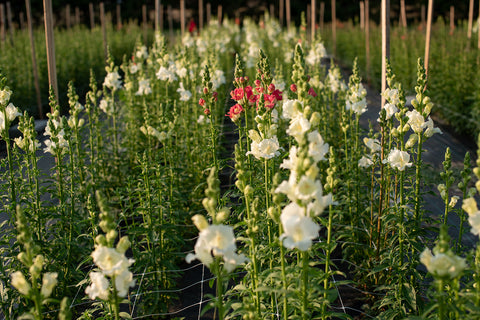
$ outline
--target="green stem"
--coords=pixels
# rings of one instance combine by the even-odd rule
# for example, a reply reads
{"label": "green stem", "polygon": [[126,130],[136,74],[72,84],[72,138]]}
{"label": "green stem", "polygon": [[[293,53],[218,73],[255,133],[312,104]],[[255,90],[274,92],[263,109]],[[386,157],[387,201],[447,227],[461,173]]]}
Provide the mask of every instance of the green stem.
{"label": "green stem", "polygon": [[215,271],[217,279],[216,281],[216,285],[217,303],[218,316],[219,320],[223,320],[225,316],[225,312],[223,302],[223,283],[222,268],[221,268],[219,259],[217,258],[215,262],[214,261],[215,267]]}
{"label": "green stem", "polygon": [[324,281],[324,302],[322,305],[322,319],[326,319],[326,310],[328,294],[329,286],[329,280],[328,282],[330,270],[331,241],[332,230],[333,210],[333,206],[329,204],[329,215],[327,227],[327,243],[325,256],[325,276],[326,274]]}
{"label": "green stem", "polygon": [[417,224],[417,227],[419,227],[421,222],[420,209],[420,192],[421,170],[421,163],[422,147],[423,141],[422,134],[419,134],[418,137],[417,155],[416,164],[416,173],[415,180],[416,178],[415,189],[415,193],[414,197],[415,201],[415,220]]}
{"label": "green stem", "polygon": [[309,258],[308,251],[303,251],[305,252],[301,252],[302,256],[302,318],[303,320],[307,320],[309,319],[308,314],[308,280]]}

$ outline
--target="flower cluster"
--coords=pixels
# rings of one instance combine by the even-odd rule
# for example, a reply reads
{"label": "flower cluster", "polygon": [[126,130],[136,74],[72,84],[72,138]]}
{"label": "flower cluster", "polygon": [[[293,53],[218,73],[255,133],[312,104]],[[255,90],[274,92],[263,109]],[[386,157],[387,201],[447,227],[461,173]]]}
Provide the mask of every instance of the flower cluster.
{"label": "flower cluster", "polygon": [[362,156],[358,163],[358,166],[362,167],[367,168],[373,165],[375,161],[379,156],[379,153],[381,149],[380,141],[377,139],[365,137],[363,140],[364,143],[369,150],[370,154]]}
{"label": "flower cluster", "polygon": [[187,264],[196,259],[200,260],[206,267],[210,267],[216,257],[222,258],[224,263],[224,267],[227,272],[231,272],[239,265],[243,263],[248,259],[242,254],[238,255],[236,252],[236,241],[232,227],[222,224],[215,224],[209,225],[204,216],[197,214],[191,218],[200,232],[196,243],[194,247],[195,253],[189,253],[186,257]]}

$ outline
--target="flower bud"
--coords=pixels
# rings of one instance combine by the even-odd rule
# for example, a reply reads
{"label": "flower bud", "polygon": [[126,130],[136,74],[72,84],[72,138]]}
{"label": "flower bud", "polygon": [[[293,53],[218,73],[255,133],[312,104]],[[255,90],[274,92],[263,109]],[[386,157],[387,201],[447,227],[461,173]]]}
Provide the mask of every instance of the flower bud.
{"label": "flower bud", "polygon": [[12,286],[16,288],[20,293],[26,296],[28,296],[31,289],[30,285],[27,281],[24,275],[19,271],[17,271],[12,274],[11,275],[11,282]]}
{"label": "flower bud", "polygon": [[217,223],[221,223],[227,219],[229,217],[230,213],[230,209],[226,207],[224,207],[217,213],[216,217],[216,221]]}
{"label": "flower bud", "polygon": [[192,217],[192,221],[199,231],[201,231],[207,228],[208,228],[209,225],[206,219],[203,215],[197,214]]}
{"label": "flower bud", "polygon": [[312,127],[316,127],[320,125],[321,117],[319,112],[315,111],[316,112],[313,112],[311,116],[309,121],[310,121]]}
{"label": "flower bud", "polygon": [[116,230],[109,230],[107,234],[106,233],[106,238],[108,243],[113,243],[117,237],[118,233]]}
{"label": "flower bud", "polygon": [[29,271],[33,278],[38,278],[42,270],[44,262],[44,257],[41,255],[37,255],[34,259],[33,264],[30,266]]}
{"label": "flower bud", "polygon": [[131,244],[131,243],[128,238],[128,236],[123,236],[119,241],[117,244],[116,249],[116,251],[122,254],[123,254],[130,248]]}
{"label": "flower bud", "polygon": [[57,283],[57,278],[58,274],[55,272],[48,272],[43,275],[41,291],[41,295],[45,298],[48,298],[51,294],[53,290]]}
{"label": "flower bud", "polygon": [[102,234],[100,235],[98,235],[95,239],[95,243],[99,245],[106,246],[107,246],[107,241],[104,235]]}
{"label": "flower bud", "polygon": [[254,189],[249,185],[248,184],[245,188],[244,192],[247,197],[252,195],[254,191]]}
{"label": "flower bud", "polygon": [[405,147],[408,149],[414,147],[414,146],[418,140],[418,138],[417,134],[414,133],[409,136],[409,138],[406,143]]}

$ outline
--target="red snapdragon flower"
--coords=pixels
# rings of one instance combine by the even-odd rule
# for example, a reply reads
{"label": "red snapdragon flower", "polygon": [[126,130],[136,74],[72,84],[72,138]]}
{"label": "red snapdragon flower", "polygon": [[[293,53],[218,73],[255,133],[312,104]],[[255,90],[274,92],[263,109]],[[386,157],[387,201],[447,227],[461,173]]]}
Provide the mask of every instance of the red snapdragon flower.
{"label": "red snapdragon flower", "polygon": [[240,116],[244,109],[243,108],[240,104],[235,104],[235,105],[231,107],[229,111],[226,115],[226,116],[230,117],[231,120],[235,122],[236,121],[240,118]]}
{"label": "red snapdragon flower", "polygon": [[242,88],[238,88],[231,91],[230,94],[233,100],[238,101],[242,100],[244,96],[244,89]]}
{"label": "red snapdragon flower", "polygon": [[205,100],[202,98],[200,98],[199,101],[199,105],[203,107],[205,104]]}
{"label": "red snapdragon flower", "polygon": [[296,92],[297,91],[297,87],[296,84],[292,84],[290,85],[290,89],[292,92]]}
{"label": "red snapdragon flower", "polygon": [[308,94],[312,96],[313,97],[317,97],[317,93],[315,91],[313,87],[312,87],[308,90]]}

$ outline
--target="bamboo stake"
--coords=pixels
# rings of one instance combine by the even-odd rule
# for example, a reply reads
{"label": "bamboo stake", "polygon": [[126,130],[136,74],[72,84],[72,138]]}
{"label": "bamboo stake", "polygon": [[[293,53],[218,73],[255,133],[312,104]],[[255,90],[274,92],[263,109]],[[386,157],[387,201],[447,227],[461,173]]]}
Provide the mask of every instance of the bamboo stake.
{"label": "bamboo stake", "polygon": [[333,51],[333,55],[336,56],[336,2],[335,0],[331,0],[331,4],[332,22],[332,33]]}
{"label": "bamboo stake", "polygon": [[147,12],[147,8],[146,4],[143,4],[142,7],[142,16],[143,24],[142,22],[143,30],[143,38],[144,44],[147,44],[148,42],[148,29]]}
{"label": "bamboo stake", "polygon": [[168,21],[169,27],[169,35],[171,40],[172,40],[174,35],[173,32],[173,22],[172,9],[171,5],[168,5],[167,8]]}
{"label": "bamboo stake", "polygon": [[5,5],[2,3],[0,3],[0,36],[2,44],[2,46],[5,42],[6,38],[6,24],[5,9]]}
{"label": "bamboo stake", "polygon": [[365,21],[363,20],[365,20],[364,13],[365,12],[364,3],[363,1],[360,1],[360,29],[363,30],[364,30],[365,25]]}
{"label": "bamboo stake", "polygon": [[89,8],[90,24],[90,28],[93,30],[95,27],[95,23],[94,8],[93,3],[89,3]]}
{"label": "bamboo stake", "polygon": [[27,24],[30,43],[32,60],[32,65],[34,80],[34,84],[36,93],[37,103],[37,108],[40,119],[43,119],[43,111],[41,99],[41,94],[39,81],[38,68],[36,59],[35,40],[34,42],[33,26],[31,13],[31,9],[30,0],[25,0],[27,20]]}
{"label": "bamboo stake", "polygon": [[[390,0],[382,0],[381,4],[382,4],[381,18],[382,30],[382,60],[381,91],[384,92],[386,88],[386,59],[389,59],[390,55],[390,19],[389,15],[390,11]],[[385,99],[382,95],[381,104],[382,108],[384,107]]]}
{"label": "bamboo stake", "polygon": [[23,11],[19,13],[20,27],[23,31],[25,28],[25,18],[24,13]]}
{"label": "bamboo stake", "polygon": [[286,17],[287,27],[288,31],[290,29],[291,15],[290,0],[286,0]]}
{"label": "bamboo stake", "polygon": [[108,44],[107,39],[106,22],[105,13],[104,4],[102,1],[100,4],[100,17],[102,33],[103,37],[104,55],[105,61],[107,61],[108,57]]}
{"label": "bamboo stake", "polygon": [[223,13],[223,9],[222,5],[219,5],[217,8],[217,12],[218,24],[221,25],[222,23]]}
{"label": "bamboo stake", "polygon": [[[48,71],[49,85],[53,90],[58,102],[59,97],[56,68],[55,53],[55,48],[53,28],[53,23],[52,4],[51,0],[43,0],[44,10],[45,36],[46,40],[47,62]],[[53,110],[50,111],[53,112]]]}
{"label": "bamboo stake", "polygon": [[315,0],[311,0],[311,40],[312,44],[315,38],[315,34],[316,20],[315,22],[316,14],[316,2]]}
{"label": "bamboo stake", "polygon": [[118,3],[116,5],[116,10],[117,26],[117,30],[121,30],[122,28],[122,24],[121,9],[121,5],[122,4]]}
{"label": "bamboo stake", "polygon": [[[477,49],[480,49],[480,30],[477,30],[478,36],[478,40]],[[480,0],[479,0],[478,13],[478,19],[480,19]]]}
{"label": "bamboo stake", "polygon": [[8,24],[9,28],[8,27],[10,37],[10,41],[13,46],[14,40],[14,34],[13,29],[14,29],[12,21],[12,14],[11,5],[9,1],[6,2],[6,7]]}
{"label": "bamboo stake", "polygon": [[70,7],[70,4],[67,4],[65,8],[65,12],[66,26],[67,29],[70,29],[71,25]]}
{"label": "bamboo stake", "polygon": [[369,19],[369,0],[365,0],[364,4],[365,14],[365,40],[366,60],[366,67],[367,81],[369,84],[371,80],[370,77],[370,33],[369,28],[370,24]]}
{"label": "bamboo stake", "polygon": [[181,33],[181,34],[182,39],[185,33],[185,0],[180,0],[180,15]]}
{"label": "bamboo stake", "polygon": [[403,28],[407,28],[406,12],[405,1],[406,0],[401,0],[400,3],[400,21]]}
{"label": "bamboo stake", "polygon": [[473,14],[474,4],[474,0],[470,0],[469,7],[468,25],[467,38],[469,39],[471,38],[473,22]]}
{"label": "bamboo stake", "polygon": [[283,26],[284,14],[284,9],[285,11],[284,5],[284,1],[286,0],[280,0],[279,3],[279,21],[281,26]]}
{"label": "bamboo stake", "polygon": [[160,0],[155,0],[155,30],[157,33],[160,29]]}
{"label": "bamboo stake", "polygon": [[450,34],[452,35],[454,31],[455,27],[455,20],[454,22],[455,12],[453,4],[451,7],[450,5]]}
{"label": "bamboo stake", "polygon": [[324,26],[324,20],[325,6],[325,2],[322,1],[320,4],[320,28],[323,32]]}
{"label": "bamboo stake", "polygon": [[203,29],[203,15],[204,17],[203,8],[203,0],[198,0],[198,4],[199,20],[199,31]]}
{"label": "bamboo stake", "polygon": [[211,5],[212,4],[208,3],[206,5],[206,17],[207,25],[211,24],[210,23],[211,17]]}
{"label": "bamboo stake", "polygon": [[429,55],[430,48],[431,30],[432,19],[433,7],[433,0],[429,0],[428,5],[428,11],[427,24],[426,35],[425,56],[425,70],[428,80],[428,75]]}

